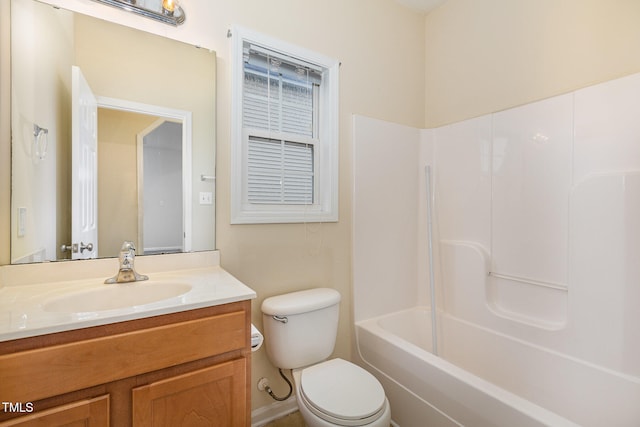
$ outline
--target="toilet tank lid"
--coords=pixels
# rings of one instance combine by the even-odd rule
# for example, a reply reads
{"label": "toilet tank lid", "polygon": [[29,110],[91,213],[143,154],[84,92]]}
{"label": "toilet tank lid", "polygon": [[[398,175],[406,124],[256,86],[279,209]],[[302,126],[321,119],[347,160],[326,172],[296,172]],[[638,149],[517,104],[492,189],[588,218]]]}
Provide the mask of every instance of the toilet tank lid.
{"label": "toilet tank lid", "polygon": [[326,288],[316,288],[307,290],[294,292],[276,296],[270,297],[264,300],[261,307],[263,313],[270,316],[275,315],[282,316],[298,314],[309,312],[325,308],[336,304],[340,302],[341,296],[339,292],[334,289]]}

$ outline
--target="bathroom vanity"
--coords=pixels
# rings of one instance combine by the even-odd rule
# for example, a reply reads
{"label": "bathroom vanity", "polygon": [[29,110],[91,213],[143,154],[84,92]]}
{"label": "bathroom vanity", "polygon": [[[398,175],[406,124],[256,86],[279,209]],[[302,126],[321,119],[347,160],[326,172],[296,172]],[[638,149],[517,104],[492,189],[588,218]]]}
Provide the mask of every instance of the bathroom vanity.
{"label": "bathroom vanity", "polygon": [[[250,424],[250,356],[251,300],[256,294],[218,266],[151,273],[149,284],[179,280],[190,285],[190,290],[178,296],[133,307],[114,308],[98,312],[44,313],[48,302],[60,300],[60,294],[77,295],[88,290],[77,291],[74,284],[53,293],[42,292],[42,286],[54,288],[55,284],[40,285],[4,286],[0,291],[0,313],[7,313],[5,304],[13,302],[14,311],[0,321],[0,398],[0,426],[63,425],[108,426],[174,426],[187,425],[246,426]],[[48,326],[42,319],[49,316]]]}

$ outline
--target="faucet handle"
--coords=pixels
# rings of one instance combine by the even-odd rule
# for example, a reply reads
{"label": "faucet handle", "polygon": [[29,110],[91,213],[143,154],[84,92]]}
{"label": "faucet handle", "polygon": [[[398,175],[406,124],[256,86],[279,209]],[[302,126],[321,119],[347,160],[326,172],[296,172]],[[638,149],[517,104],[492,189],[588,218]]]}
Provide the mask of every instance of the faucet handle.
{"label": "faucet handle", "polygon": [[121,252],[128,251],[134,251],[135,253],[136,249],[134,243],[131,241],[124,241],[122,246],[121,248]]}
{"label": "faucet handle", "polygon": [[126,268],[127,269],[134,269],[135,246],[132,241],[124,241],[124,242],[121,248],[119,257],[120,261],[120,269]]}

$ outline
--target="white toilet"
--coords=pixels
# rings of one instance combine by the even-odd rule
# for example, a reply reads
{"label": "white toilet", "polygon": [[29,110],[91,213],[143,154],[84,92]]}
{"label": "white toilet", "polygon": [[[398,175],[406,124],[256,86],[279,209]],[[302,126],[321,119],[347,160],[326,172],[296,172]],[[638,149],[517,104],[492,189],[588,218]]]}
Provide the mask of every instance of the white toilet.
{"label": "white toilet", "polygon": [[356,365],[338,358],[326,360],[333,351],[337,334],[340,294],[333,289],[318,288],[266,298],[262,304],[265,344],[268,356],[273,364],[282,369],[292,369],[299,410],[309,427],[351,426],[386,427],[390,425],[390,406],[381,385],[373,375]]}

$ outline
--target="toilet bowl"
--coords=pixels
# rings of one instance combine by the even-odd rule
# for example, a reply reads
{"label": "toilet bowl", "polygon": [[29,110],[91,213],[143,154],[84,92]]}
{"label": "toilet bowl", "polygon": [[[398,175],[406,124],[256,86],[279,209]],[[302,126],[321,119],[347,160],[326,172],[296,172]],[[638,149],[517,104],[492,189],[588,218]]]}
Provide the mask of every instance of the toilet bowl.
{"label": "toilet bowl", "polygon": [[306,368],[293,370],[293,375],[299,410],[309,427],[353,426],[386,427],[390,426],[390,406],[381,385],[373,375],[356,365],[341,359],[334,359]]}
{"label": "toilet bowl", "polygon": [[339,358],[327,360],[333,351],[337,333],[340,294],[335,289],[317,288],[266,298],[262,304],[265,345],[269,359],[278,368],[292,370],[298,406],[301,414],[309,427],[355,426],[386,427],[390,426],[391,410],[383,388],[374,376],[359,366]]}

